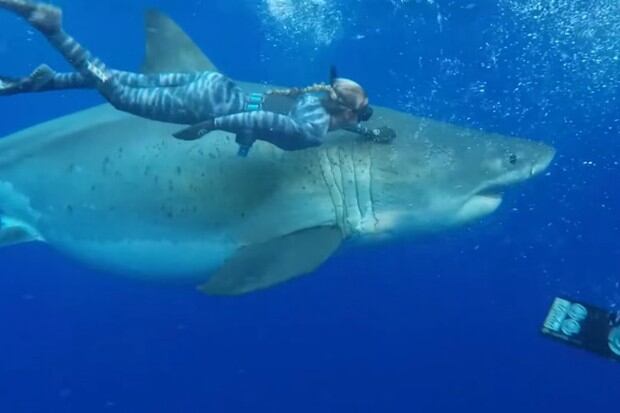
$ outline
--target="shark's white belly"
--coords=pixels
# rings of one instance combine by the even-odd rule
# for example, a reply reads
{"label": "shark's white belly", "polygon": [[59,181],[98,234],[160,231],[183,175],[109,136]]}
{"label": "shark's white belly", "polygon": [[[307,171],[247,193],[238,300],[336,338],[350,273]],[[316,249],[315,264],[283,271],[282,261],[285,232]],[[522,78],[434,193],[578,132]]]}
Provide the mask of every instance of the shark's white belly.
{"label": "shark's white belly", "polygon": [[181,241],[126,239],[110,241],[80,240],[76,241],[69,238],[54,240],[54,245],[70,255],[94,267],[123,274],[142,278],[176,280],[199,282],[205,281],[230,258],[238,247],[230,243],[222,243],[214,237],[210,239],[206,237],[201,240],[187,240]]}
{"label": "shark's white belly", "polygon": [[31,199],[15,189],[12,184],[0,181],[0,194],[5,201],[0,218],[0,229],[7,235],[4,242],[21,242],[28,239],[47,242],[55,248],[79,260],[97,268],[143,277],[198,281],[205,280],[227,260],[239,246],[221,233],[205,231],[199,233],[186,231],[185,227],[150,228],[147,217],[143,222],[123,222],[122,212],[114,216],[106,211],[98,211],[93,207],[91,214],[85,213],[77,220],[66,210],[58,210],[58,205],[48,204],[42,209],[34,207]]}

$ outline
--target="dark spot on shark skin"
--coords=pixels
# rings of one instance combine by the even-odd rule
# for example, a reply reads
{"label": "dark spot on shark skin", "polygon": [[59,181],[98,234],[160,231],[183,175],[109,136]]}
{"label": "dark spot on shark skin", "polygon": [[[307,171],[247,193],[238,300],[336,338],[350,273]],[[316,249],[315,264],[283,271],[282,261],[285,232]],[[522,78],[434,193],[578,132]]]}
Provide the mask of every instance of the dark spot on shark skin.
{"label": "dark spot on shark skin", "polygon": [[95,191],[96,189],[96,185],[92,184],[94,185],[91,185],[90,189],[91,191]]}
{"label": "dark spot on shark skin", "polygon": [[166,214],[169,219],[173,219],[174,218],[174,214],[170,211],[168,211],[167,214]]}
{"label": "dark spot on shark skin", "polygon": [[170,192],[174,192],[174,185],[172,180],[169,180],[168,187],[168,189]]}
{"label": "dark spot on shark skin", "polygon": [[511,165],[515,165],[517,162],[518,158],[516,154],[510,154],[509,159],[509,161]]}
{"label": "dark spot on shark skin", "polygon": [[144,176],[149,175],[151,169],[150,166],[146,166],[144,170],[144,175],[146,175]]}
{"label": "dark spot on shark skin", "polygon": [[182,169],[179,165],[178,167],[177,165],[176,170],[177,175],[181,175],[182,173]]}
{"label": "dark spot on shark skin", "polygon": [[107,172],[108,167],[110,163],[110,159],[109,157],[105,157],[103,160],[102,165],[102,170],[105,175]]}
{"label": "dark spot on shark skin", "polygon": [[119,147],[118,149],[118,153],[117,157],[120,158],[121,158],[123,153],[124,149],[123,147]]}
{"label": "dark spot on shark skin", "polygon": [[77,168],[75,164],[76,163],[72,163],[70,164],[68,169],[69,173],[73,173],[75,172]]}
{"label": "dark spot on shark skin", "polygon": [[71,214],[74,212],[73,206],[69,204],[69,205],[66,206],[67,211],[70,215]]}

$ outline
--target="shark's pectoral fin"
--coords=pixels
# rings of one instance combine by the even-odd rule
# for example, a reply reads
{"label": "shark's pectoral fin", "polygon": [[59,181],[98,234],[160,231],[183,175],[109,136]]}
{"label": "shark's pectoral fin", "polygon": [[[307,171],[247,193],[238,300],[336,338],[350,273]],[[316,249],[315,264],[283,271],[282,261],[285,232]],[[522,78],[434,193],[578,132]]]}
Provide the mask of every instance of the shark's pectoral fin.
{"label": "shark's pectoral fin", "polygon": [[18,220],[5,217],[0,217],[0,247],[4,247],[16,244],[34,241],[38,241],[42,240],[41,236],[30,226]]}
{"label": "shark's pectoral fin", "polygon": [[342,234],[339,228],[331,227],[317,227],[311,229],[303,230],[262,243],[248,246],[241,249],[206,283],[199,287],[201,291],[213,295],[238,295],[265,288],[313,271],[336,251],[342,240]]}

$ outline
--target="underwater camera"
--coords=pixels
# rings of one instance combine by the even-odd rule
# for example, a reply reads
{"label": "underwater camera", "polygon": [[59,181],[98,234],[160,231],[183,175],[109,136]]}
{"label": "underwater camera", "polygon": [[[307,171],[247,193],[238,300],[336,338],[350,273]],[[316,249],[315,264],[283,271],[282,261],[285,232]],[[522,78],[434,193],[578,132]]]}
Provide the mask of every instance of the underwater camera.
{"label": "underwater camera", "polygon": [[558,297],[554,301],[543,324],[542,330],[543,334],[568,344],[620,362],[620,312],[611,312],[585,303]]}

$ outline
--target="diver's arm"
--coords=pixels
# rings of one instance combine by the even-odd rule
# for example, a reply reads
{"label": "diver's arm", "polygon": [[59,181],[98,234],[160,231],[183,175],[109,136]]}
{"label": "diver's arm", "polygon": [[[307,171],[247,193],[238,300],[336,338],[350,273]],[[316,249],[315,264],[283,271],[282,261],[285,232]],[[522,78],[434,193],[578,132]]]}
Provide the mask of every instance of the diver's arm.
{"label": "diver's arm", "polygon": [[348,126],[341,128],[344,130],[361,135],[365,136],[369,136],[372,134],[371,129],[368,128],[364,126],[360,123],[357,124],[353,126]]}
{"label": "diver's arm", "polygon": [[299,122],[288,116],[266,111],[255,111],[253,112],[243,112],[209,119],[181,130],[173,134],[175,138],[183,140],[194,140],[198,139],[214,130],[222,130],[233,133],[243,140],[246,146],[250,145],[250,141],[257,139],[265,140],[285,150],[297,150],[320,145],[320,125],[314,125],[309,122]]}
{"label": "diver's arm", "polygon": [[371,129],[364,126],[360,123],[353,126],[348,126],[341,129],[354,133],[378,143],[389,143],[397,136],[394,130],[386,126],[378,128]]}
{"label": "diver's arm", "polygon": [[256,138],[267,141],[285,150],[297,150],[320,145],[320,125],[315,125],[310,122],[299,122],[291,117],[285,115],[264,111],[255,111],[253,112],[244,112],[220,117],[213,119],[213,129],[217,129],[226,131],[237,134],[250,134]]}

